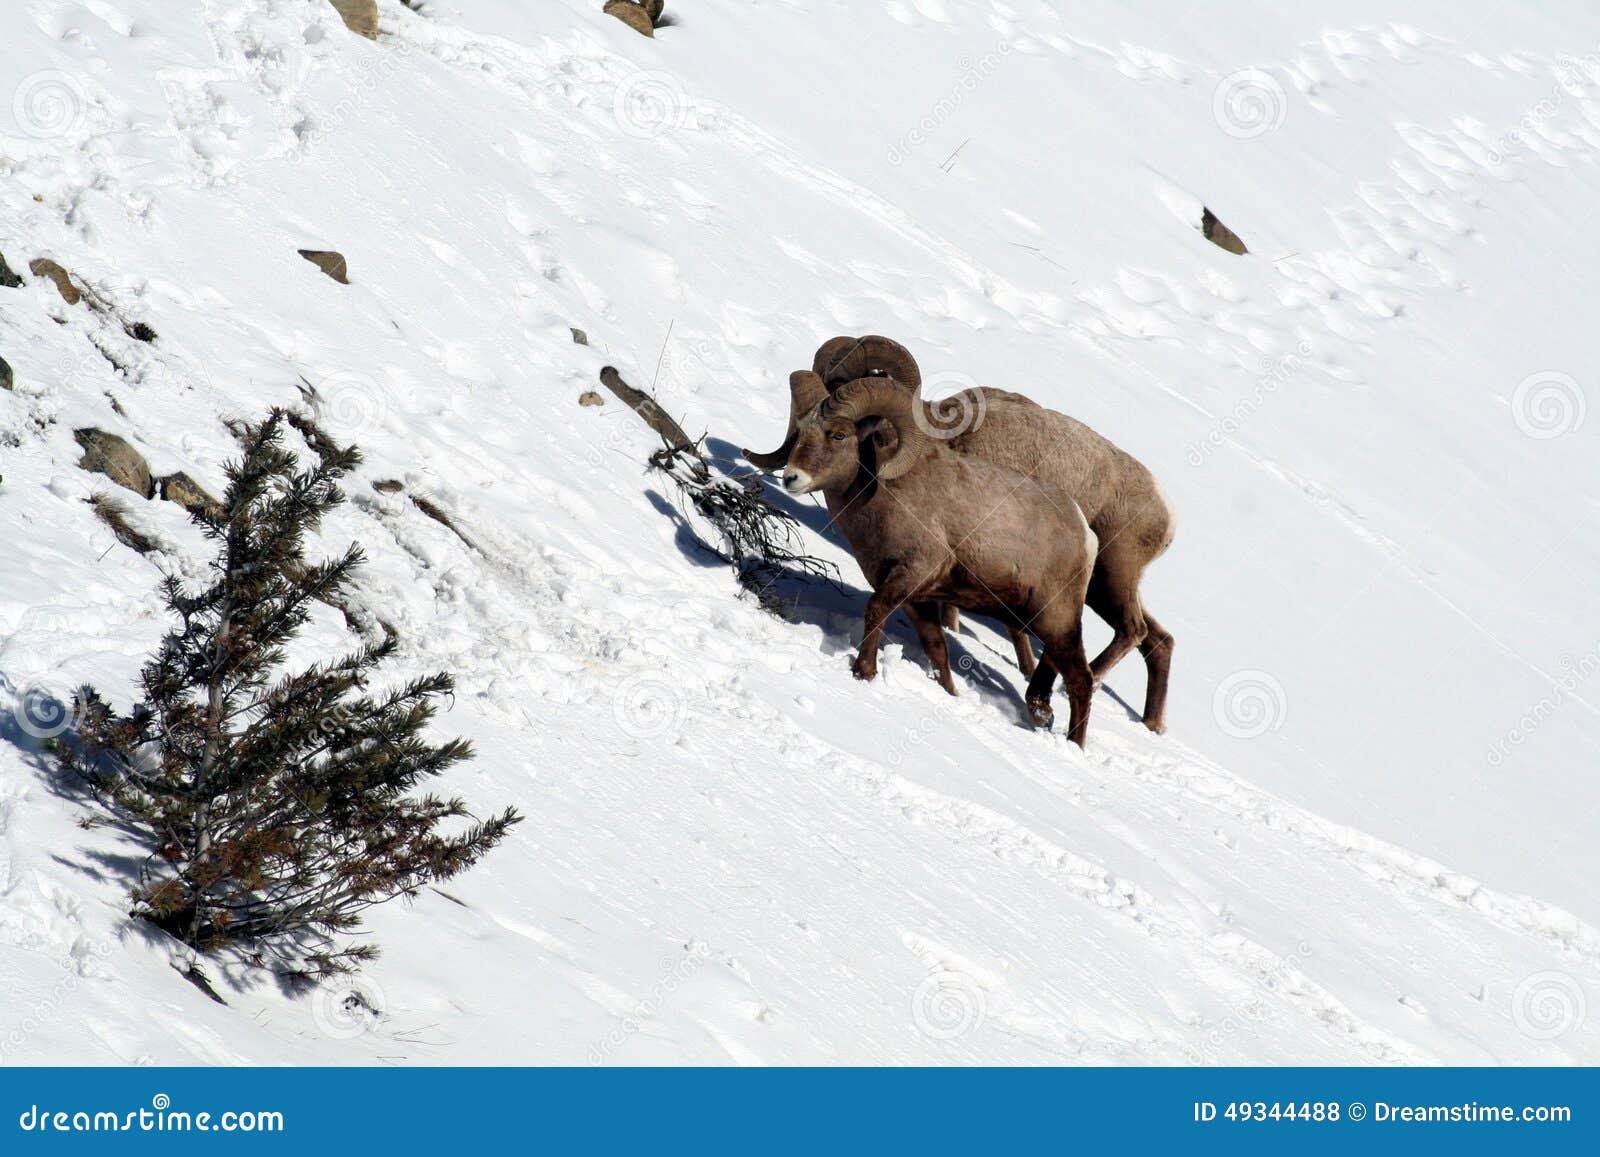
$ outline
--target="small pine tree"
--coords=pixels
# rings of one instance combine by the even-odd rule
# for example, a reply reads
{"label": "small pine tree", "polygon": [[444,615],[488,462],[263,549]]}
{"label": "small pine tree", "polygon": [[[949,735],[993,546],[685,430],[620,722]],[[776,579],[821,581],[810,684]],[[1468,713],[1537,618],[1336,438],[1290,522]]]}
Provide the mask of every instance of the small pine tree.
{"label": "small pine tree", "polygon": [[[307,979],[345,970],[377,954],[373,945],[339,946],[366,908],[464,871],[495,846],[521,817],[512,809],[462,828],[446,821],[471,818],[462,800],[412,793],[421,783],[472,756],[465,740],[431,744],[422,735],[453,680],[442,672],[378,694],[367,689],[370,677],[395,646],[394,635],[343,658],[284,674],[285,647],[307,621],[313,603],[339,597],[364,559],[358,546],[319,565],[305,561],[304,538],[343,497],[337,480],[361,461],[355,448],[341,448],[305,418],[275,410],[262,423],[234,425],[242,456],[227,467],[227,496],[219,509],[199,509],[194,517],[218,548],[209,585],[192,594],[173,576],[165,580],[165,602],[178,621],[142,672],[142,698],[127,715],[118,715],[88,686],[78,696],[79,736],[56,750],[63,769],[85,778],[104,807],[152,853],[132,893],[135,913],[200,951],[246,945]],[[318,461],[306,470],[283,444],[286,422],[302,432]]]}

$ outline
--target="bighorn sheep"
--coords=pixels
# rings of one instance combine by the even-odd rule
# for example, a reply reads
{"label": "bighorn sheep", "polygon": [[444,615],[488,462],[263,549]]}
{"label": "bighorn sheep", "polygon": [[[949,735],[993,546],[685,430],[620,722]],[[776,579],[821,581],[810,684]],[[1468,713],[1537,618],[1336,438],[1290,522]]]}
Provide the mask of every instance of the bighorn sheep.
{"label": "bighorn sheep", "polygon": [[1035,725],[1050,726],[1050,693],[1059,671],[1070,702],[1069,738],[1083,747],[1093,683],[1083,645],[1081,616],[1096,549],[1095,538],[1073,499],[1047,481],[1032,479],[978,456],[958,454],[924,432],[916,396],[892,381],[873,376],[843,384],[831,395],[816,372],[795,371],[790,388],[799,417],[783,475],[784,490],[796,496],[820,490],[874,592],[866,607],[864,641],[852,668],[860,679],[873,679],[883,626],[896,609],[905,608],[946,691],[955,692],[938,603],[990,613],[1041,638],[1049,662],[1037,665],[1025,696]]}
{"label": "bighorn sheep", "polygon": [[[1153,477],[1143,465],[1084,424],[1008,391],[981,387],[927,406],[930,429],[953,429],[945,444],[960,455],[990,461],[1059,488],[1075,501],[1099,540],[1099,550],[1086,598],[1087,604],[1113,628],[1113,639],[1090,665],[1097,684],[1136,645],[1148,669],[1143,721],[1152,731],[1165,731],[1165,711],[1173,638],[1143,607],[1138,587],[1145,568],[1165,551],[1174,536],[1174,516]],[[825,342],[816,352],[812,369],[830,394],[849,381],[865,377],[889,377],[913,395],[923,380],[913,356],[899,343],[881,336],[840,337]],[[800,418],[806,413],[796,398],[791,405],[789,434],[777,450],[767,455],[745,451],[745,458],[764,471],[781,471],[790,458]],[[1012,628],[1024,674],[1032,675],[1032,646]],[[955,426],[940,418],[957,414]]]}

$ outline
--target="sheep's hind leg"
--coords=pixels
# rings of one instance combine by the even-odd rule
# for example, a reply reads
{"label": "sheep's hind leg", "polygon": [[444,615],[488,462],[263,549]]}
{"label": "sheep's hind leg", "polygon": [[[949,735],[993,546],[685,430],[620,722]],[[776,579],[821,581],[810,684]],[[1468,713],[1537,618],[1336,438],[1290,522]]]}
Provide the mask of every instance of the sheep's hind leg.
{"label": "sheep's hind leg", "polygon": [[1147,692],[1142,721],[1152,731],[1159,734],[1166,731],[1165,712],[1174,637],[1152,617],[1145,614],[1146,635],[1139,645],[1147,667]]}
{"label": "sheep's hind leg", "polygon": [[[1068,738],[1082,748],[1086,746],[1087,725],[1094,685],[1083,642],[1081,622],[1076,622],[1063,630],[1040,631],[1045,648],[1046,661],[1041,663],[1028,690],[1029,707],[1037,725],[1049,726],[1049,697],[1056,671],[1060,671],[1070,706]],[[1046,714],[1046,722],[1040,723],[1040,710]]]}
{"label": "sheep's hind leg", "polygon": [[941,686],[951,695],[957,694],[951,671],[948,646],[944,631],[940,624],[941,613],[940,604],[933,602],[914,602],[906,604],[905,609],[917,632],[925,653],[935,669]]}

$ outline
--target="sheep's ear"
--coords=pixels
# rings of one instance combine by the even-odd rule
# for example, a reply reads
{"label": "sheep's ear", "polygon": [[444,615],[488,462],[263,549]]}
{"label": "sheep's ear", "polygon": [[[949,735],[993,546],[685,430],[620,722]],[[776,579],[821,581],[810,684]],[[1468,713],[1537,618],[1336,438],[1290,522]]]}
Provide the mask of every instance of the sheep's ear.
{"label": "sheep's ear", "polygon": [[900,440],[898,431],[893,423],[880,416],[875,415],[857,423],[856,430],[858,439],[864,444],[870,443],[881,460],[892,457],[898,449]]}

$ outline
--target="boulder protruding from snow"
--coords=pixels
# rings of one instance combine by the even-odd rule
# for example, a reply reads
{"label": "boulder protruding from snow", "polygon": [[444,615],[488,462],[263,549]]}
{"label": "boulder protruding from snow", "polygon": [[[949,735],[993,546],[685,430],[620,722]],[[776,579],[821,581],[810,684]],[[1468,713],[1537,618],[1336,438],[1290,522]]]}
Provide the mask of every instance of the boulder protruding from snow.
{"label": "boulder protruding from snow", "polygon": [[604,399],[598,392],[591,390],[587,390],[582,393],[578,400],[580,406],[587,407],[600,407],[604,405]]}
{"label": "boulder protruding from snow", "polygon": [[338,13],[349,30],[368,39],[376,40],[378,33],[378,16],[376,0],[330,0],[331,5]]}
{"label": "boulder protruding from snow", "polygon": [[74,429],[74,437],[84,452],[78,464],[80,468],[104,475],[119,485],[146,498],[154,497],[155,487],[151,472],[145,459],[135,448],[120,436],[95,428]]}
{"label": "boulder protruding from snow", "polygon": [[1218,219],[1210,209],[1203,207],[1201,226],[1202,234],[1215,245],[1233,254],[1243,255],[1248,253],[1248,249],[1239,237]]}
{"label": "boulder protruding from snow", "polygon": [[82,299],[82,291],[72,280],[67,270],[55,261],[45,258],[39,258],[30,262],[29,268],[34,275],[50,279],[55,285],[62,298],[70,305],[77,305]]}
{"label": "boulder protruding from snow", "polygon": [[328,276],[343,285],[348,285],[348,269],[345,257],[336,251],[328,251],[301,249],[297,252],[304,258],[314,264]]}
{"label": "boulder protruding from snow", "polygon": [[184,472],[180,471],[159,479],[159,493],[162,498],[180,505],[193,514],[204,511],[221,512],[221,503],[203,487]]}
{"label": "boulder protruding from snow", "polygon": [[654,37],[654,23],[650,14],[644,6],[631,0],[607,0],[603,8],[604,12],[617,18],[635,30],[648,37]]}
{"label": "boulder protruding from snow", "polygon": [[0,253],[0,287],[11,288],[20,287],[23,283],[19,275],[12,270],[2,253]]}
{"label": "boulder protruding from snow", "polygon": [[2,357],[0,357],[0,389],[12,390],[14,386],[14,375],[11,367],[7,361]]}

